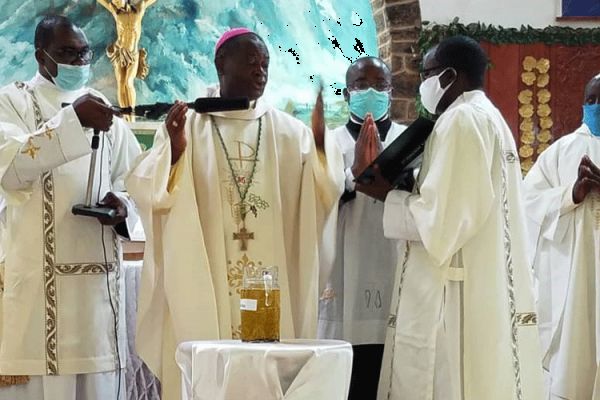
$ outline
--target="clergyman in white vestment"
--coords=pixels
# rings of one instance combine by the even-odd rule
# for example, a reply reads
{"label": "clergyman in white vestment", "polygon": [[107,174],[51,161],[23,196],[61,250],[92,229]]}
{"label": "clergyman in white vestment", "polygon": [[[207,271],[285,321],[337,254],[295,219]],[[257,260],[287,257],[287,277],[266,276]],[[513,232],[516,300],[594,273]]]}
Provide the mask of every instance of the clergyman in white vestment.
{"label": "clergyman in white vestment", "polygon": [[217,45],[215,60],[221,87],[210,91],[209,96],[233,97],[246,96],[252,101],[248,110],[202,114],[187,110],[185,103],[175,105],[157,134],[153,147],[140,161],[127,179],[127,187],[140,211],[147,239],[138,310],[137,348],[140,355],[161,380],[164,398],[176,399],[181,386],[179,370],[174,361],[176,344],[191,340],[240,338],[240,293],[244,266],[278,266],[281,292],[281,338],[315,338],[317,325],[319,237],[326,217],[333,210],[343,189],[342,157],[330,135],[315,135],[300,121],[267,105],[261,97],[266,84],[269,61],[267,48],[259,36],[241,27],[226,33]]}
{"label": "clergyman in white vestment", "polygon": [[534,257],[533,264],[538,290],[537,302],[544,366],[546,373],[547,399],[559,400],[600,399],[600,383],[598,373],[600,358],[600,299],[598,292],[600,284],[600,169],[600,112],[600,75],[590,80],[585,89],[583,112],[583,124],[572,133],[562,137],[542,153],[525,178],[524,192]]}
{"label": "clergyman in white vestment", "polygon": [[[542,394],[542,369],[531,282],[525,254],[525,228],[520,187],[521,172],[513,136],[503,118],[481,89],[487,64],[487,56],[475,40],[458,35],[443,41],[426,54],[423,67],[423,82],[420,89],[422,103],[428,111],[440,115],[426,143],[422,163],[414,193],[394,189],[386,195],[383,224],[386,237],[408,240],[405,253],[400,257],[377,399],[462,400],[539,400]],[[372,188],[357,185],[357,189],[385,196],[383,177],[379,177]]]}
{"label": "clergyman in white vestment", "polygon": [[[20,376],[22,384],[0,387],[0,399],[99,400],[125,398],[125,382],[118,367],[124,367],[126,354],[123,286],[120,262],[120,246],[115,230],[126,234],[126,223],[134,224],[135,213],[124,192],[124,178],[132,161],[141,151],[133,134],[119,118],[115,119],[99,93],[85,87],[92,55],[85,34],[65,17],[50,16],[38,23],[35,36],[36,54],[39,71],[31,81],[14,83],[0,89],[0,194],[6,201],[6,234],[2,245],[5,251],[0,354],[0,382],[10,382],[7,376]],[[76,216],[71,213],[72,205],[84,202],[90,161],[92,129],[102,130],[93,200],[116,210],[116,218],[100,221],[95,218]]]}
{"label": "clergyman in white vestment", "polygon": [[[346,87],[344,93],[351,113],[347,124],[331,131],[344,156],[345,191],[340,200],[337,225],[336,250],[331,267],[326,260],[322,260],[321,268],[331,271],[328,283],[320,298],[318,337],[326,339],[343,339],[353,344],[353,368],[349,399],[359,399],[372,398],[376,395],[390,304],[391,300],[397,259],[397,242],[384,237],[381,221],[383,216],[383,203],[354,190],[354,175],[361,173],[361,155],[355,156],[356,143],[360,135],[367,135],[366,129],[370,126],[374,127],[374,156],[400,135],[406,127],[391,121],[389,114],[391,83],[392,79],[391,72],[383,61],[374,57],[362,57],[351,64],[346,74]],[[370,118],[375,121],[371,125],[364,121]]]}

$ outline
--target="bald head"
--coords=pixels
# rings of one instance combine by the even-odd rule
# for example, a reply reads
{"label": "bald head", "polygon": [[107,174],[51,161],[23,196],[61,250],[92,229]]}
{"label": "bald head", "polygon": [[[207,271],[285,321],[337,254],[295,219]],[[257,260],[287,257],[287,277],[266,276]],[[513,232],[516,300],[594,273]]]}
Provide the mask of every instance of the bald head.
{"label": "bald head", "polygon": [[80,28],[75,25],[69,18],[61,15],[50,15],[44,17],[38,24],[36,27],[34,39],[34,45],[36,49],[43,49],[47,47],[56,40],[57,32],[60,31],[71,31],[79,33],[84,36]]}
{"label": "bald head", "polygon": [[391,85],[391,72],[388,66],[379,58],[370,56],[360,58],[353,62],[349,67],[346,73],[346,86],[349,88],[361,81],[367,82],[370,78],[375,83],[379,82],[383,84],[385,82]]}
{"label": "bald head", "polygon": [[585,87],[584,96],[584,104],[595,104],[600,103],[600,73],[589,80]]}

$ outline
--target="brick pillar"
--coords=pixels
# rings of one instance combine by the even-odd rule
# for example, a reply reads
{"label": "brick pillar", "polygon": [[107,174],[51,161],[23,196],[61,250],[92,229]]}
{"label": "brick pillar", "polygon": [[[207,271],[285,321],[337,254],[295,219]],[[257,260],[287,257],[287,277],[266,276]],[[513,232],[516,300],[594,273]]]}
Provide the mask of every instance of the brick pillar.
{"label": "brick pillar", "polygon": [[420,82],[418,73],[420,58],[417,43],[418,34],[421,27],[419,0],[371,0],[378,35],[379,55],[391,67],[393,78],[392,107],[391,111],[392,119],[401,123],[408,123],[416,118],[415,97]]}

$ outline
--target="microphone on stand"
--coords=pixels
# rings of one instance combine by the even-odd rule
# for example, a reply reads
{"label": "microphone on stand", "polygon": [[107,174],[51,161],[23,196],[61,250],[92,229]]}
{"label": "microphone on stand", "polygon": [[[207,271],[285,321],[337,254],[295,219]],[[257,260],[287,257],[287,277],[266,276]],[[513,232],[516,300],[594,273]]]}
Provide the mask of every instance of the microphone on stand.
{"label": "microphone on stand", "polygon": [[[99,205],[92,205],[92,194],[94,183],[96,165],[97,151],[100,139],[100,131],[95,129],[92,139],[91,146],[92,149],[85,200],[85,204],[77,204],[72,207],[72,213],[75,215],[88,216],[98,218],[114,218],[117,212],[113,209]],[[228,98],[206,97],[204,98],[198,98],[193,102],[187,103],[188,107],[199,113],[245,110],[249,108],[249,99],[246,97]],[[132,114],[150,119],[158,119],[170,110],[174,103],[154,103],[156,104],[140,105],[133,107],[123,107],[111,106],[112,111],[116,114]],[[63,102],[62,106],[66,107],[71,104]]]}
{"label": "microphone on stand", "polygon": [[[197,99],[193,102],[187,103],[188,107],[199,113],[217,112],[228,111],[245,110],[249,108],[249,99],[246,97],[224,98],[216,97],[202,97]],[[115,113],[134,115],[150,119],[158,119],[170,110],[174,103],[153,103],[155,104],[139,105],[132,107],[119,107],[113,106],[112,108]]]}
{"label": "microphone on stand", "polygon": [[92,205],[92,195],[96,166],[97,150],[99,146],[100,136],[100,131],[94,128],[94,133],[92,138],[91,147],[92,148],[86,193],[85,202],[84,204],[77,204],[72,207],[72,214],[77,215],[99,218],[103,218],[102,217],[111,219],[115,217],[116,213],[116,210],[98,205]]}

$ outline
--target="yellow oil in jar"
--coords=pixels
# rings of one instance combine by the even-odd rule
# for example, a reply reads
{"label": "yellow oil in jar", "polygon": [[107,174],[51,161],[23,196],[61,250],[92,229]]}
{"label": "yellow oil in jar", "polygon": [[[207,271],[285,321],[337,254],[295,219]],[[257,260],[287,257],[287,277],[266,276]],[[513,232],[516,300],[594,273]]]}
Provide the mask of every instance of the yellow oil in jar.
{"label": "yellow oil in jar", "polygon": [[280,335],[280,290],[275,288],[268,290],[251,288],[249,289],[241,289],[240,297],[244,304],[251,304],[241,308],[241,340],[247,342],[272,342],[279,341]]}

